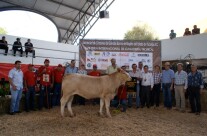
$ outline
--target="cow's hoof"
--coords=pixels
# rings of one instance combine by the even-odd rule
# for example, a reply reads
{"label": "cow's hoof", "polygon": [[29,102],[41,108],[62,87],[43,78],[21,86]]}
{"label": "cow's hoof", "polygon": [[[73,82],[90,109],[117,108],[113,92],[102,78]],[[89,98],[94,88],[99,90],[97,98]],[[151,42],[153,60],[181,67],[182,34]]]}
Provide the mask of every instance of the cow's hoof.
{"label": "cow's hoof", "polygon": [[70,117],[75,117],[77,115],[75,114],[70,114]]}
{"label": "cow's hoof", "polygon": [[112,117],[110,114],[107,114],[108,119],[109,118],[113,118]]}
{"label": "cow's hoof", "polygon": [[98,112],[98,115],[102,117],[104,117],[104,114],[100,112]]}

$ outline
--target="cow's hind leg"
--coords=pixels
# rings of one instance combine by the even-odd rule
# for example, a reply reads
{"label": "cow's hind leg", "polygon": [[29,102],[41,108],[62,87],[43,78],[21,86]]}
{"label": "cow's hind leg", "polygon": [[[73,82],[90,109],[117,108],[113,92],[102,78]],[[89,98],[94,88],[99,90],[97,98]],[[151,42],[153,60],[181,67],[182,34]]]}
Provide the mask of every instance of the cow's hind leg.
{"label": "cow's hind leg", "polygon": [[110,103],[110,99],[109,98],[105,98],[105,101],[106,113],[108,117],[111,117],[110,110],[109,112]]}
{"label": "cow's hind leg", "polygon": [[64,116],[64,112],[65,106],[68,101],[68,99],[70,96],[69,95],[65,96],[63,95],[60,101],[61,103],[61,114],[63,118]]}
{"label": "cow's hind leg", "polygon": [[74,114],[71,107],[74,96],[73,94],[72,97],[71,95],[68,101],[67,106],[67,107],[71,117],[75,116],[74,115]]}
{"label": "cow's hind leg", "polygon": [[104,103],[104,99],[100,98],[100,108],[99,115],[102,116],[103,116],[103,109]]}

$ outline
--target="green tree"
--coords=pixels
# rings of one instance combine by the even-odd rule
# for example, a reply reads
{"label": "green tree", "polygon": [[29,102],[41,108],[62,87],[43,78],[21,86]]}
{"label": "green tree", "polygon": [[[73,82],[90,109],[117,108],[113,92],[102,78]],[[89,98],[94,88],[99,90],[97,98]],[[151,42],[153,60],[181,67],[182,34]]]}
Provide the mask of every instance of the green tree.
{"label": "green tree", "polygon": [[0,27],[0,34],[7,34],[7,32],[4,28]]}
{"label": "green tree", "polygon": [[144,24],[139,24],[133,27],[131,31],[130,29],[126,34],[125,32],[124,40],[158,40],[158,38],[155,34],[155,33],[151,27],[147,24],[146,23]]}

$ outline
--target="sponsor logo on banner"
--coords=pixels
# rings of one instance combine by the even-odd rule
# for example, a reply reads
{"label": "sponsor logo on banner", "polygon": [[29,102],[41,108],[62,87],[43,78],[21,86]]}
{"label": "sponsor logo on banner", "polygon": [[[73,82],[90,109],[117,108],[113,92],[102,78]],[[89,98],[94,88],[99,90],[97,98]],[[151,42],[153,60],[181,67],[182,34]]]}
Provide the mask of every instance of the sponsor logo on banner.
{"label": "sponsor logo on banner", "polygon": [[103,52],[102,56],[110,57],[108,56],[110,56],[110,52]]}
{"label": "sponsor logo on banner", "polygon": [[129,56],[129,53],[121,53],[123,52],[119,53],[119,56]]}
{"label": "sponsor logo on banner", "polygon": [[132,53],[131,57],[136,57],[136,54],[134,53]]}
{"label": "sponsor logo on banner", "polygon": [[101,62],[108,62],[108,59],[101,59],[103,58],[100,59],[99,57],[98,61]]}
{"label": "sponsor logo on banner", "polygon": [[94,55],[96,56],[100,56],[100,52],[95,52]]}
{"label": "sponsor logo on banner", "polygon": [[92,66],[91,63],[87,63],[87,67],[91,68],[90,67]]}
{"label": "sponsor logo on banner", "polygon": [[133,62],[133,59],[129,59],[129,62]]}
{"label": "sponsor logo on banner", "polygon": [[138,57],[149,57],[149,54],[137,54]]}
{"label": "sponsor logo on banner", "polygon": [[116,53],[112,53],[112,56],[117,56],[117,54]]}
{"label": "sponsor logo on banner", "polygon": [[96,58],[87,58],[87,61],[90,62],[96,62]]}

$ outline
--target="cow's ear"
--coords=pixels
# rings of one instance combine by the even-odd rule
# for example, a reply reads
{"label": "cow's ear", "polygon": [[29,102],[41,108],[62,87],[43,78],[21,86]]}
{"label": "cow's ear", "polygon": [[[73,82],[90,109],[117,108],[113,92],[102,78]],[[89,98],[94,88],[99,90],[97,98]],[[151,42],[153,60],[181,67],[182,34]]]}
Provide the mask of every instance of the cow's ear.
{"label": "cow's ear", "polygon": [[117,72],[122,73],[123,73],[123,69],[119,68],[118,67]]}
{"label": "cow's ear", "polygon": [[117,68],[117,72],[121,72],[122,69],[121,68]]}

